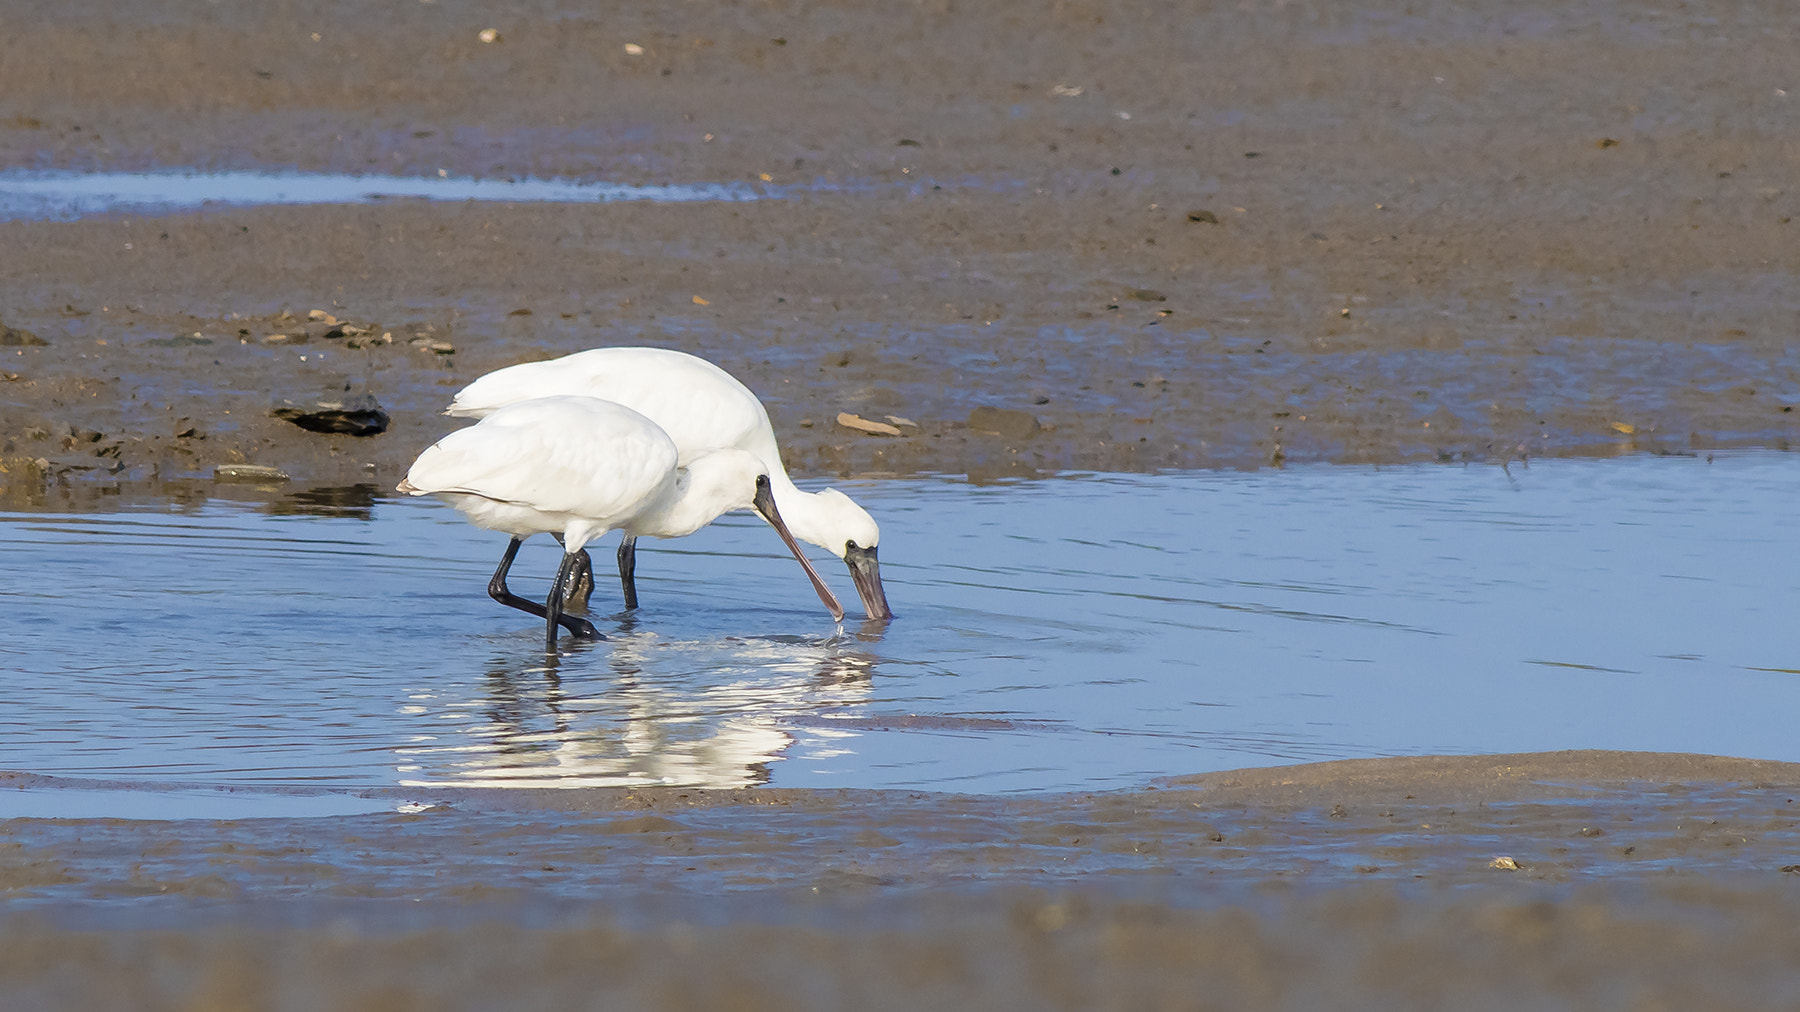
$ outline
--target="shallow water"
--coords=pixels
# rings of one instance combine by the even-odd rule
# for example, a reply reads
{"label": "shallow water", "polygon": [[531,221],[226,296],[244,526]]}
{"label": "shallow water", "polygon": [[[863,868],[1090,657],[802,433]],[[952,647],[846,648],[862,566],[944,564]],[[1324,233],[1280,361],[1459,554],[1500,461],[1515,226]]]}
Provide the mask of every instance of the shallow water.
{"label": "shallow water", "polygon": [[[1800,457],[1756,455],[1486,465],[1073,477],[1000,486],[923,479],[843,485],[883,522],[883,570],[898,620],[835,629],[762,523],[737,515],[689,540],[642,544],[637,614],[618,615],[616,586],[603,576],[593,611],[608,642],[574,645],[547,664],[536,621],[491,603],[483,587],[504,542],[434,502],[383,500],[353,511],[292,497],[264,506],[218,501],[187,511],[0,515],[0,769],[184,785],[753,785],[914,788],[977,792],[1131,787],[1171,774],[1346,757],[1589,748],[1686,751],[1800,761],[1800,635],[1791,619],[1800,584],[1791,560]],[[556,557],[547,539],[522,551],[514,589],[539,596]],[[844,569],[827,558],[821,571],[853,603]]]}
{"label": "shallow water", "polygon": [[604,203],[627,201],[679,202],[759,200],[776,192],[736,183],[638,185],[546,179],[477,179],[462,177],[441,178],[290,172],[0,173],[0,220],[62,220],[126,209],[159,213],[197,208],[209,205],[351,204],[401,198],[453,201]]}
{"label": "shallow water", "polygon": [[188,819],[229,820],[260,818],[310,818],[414,811],[422,806],[340,792],[306,794],[238,789],[205,788],[201,789],[145,790],[142,785],[95,789],[33,783],[23,788],[0,791],[0,812],[6,818],[54,819],[79,819],[184,820]]}

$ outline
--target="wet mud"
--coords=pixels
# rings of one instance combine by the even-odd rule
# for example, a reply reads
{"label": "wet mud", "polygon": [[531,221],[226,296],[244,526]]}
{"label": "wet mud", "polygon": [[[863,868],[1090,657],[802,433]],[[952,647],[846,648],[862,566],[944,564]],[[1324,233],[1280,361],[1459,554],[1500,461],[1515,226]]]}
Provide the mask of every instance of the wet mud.
{"label": "wet mud", "polygon": [[[259,169],[805,187],[757,203],[549,206],[412,202],[0,222],[0,496],[9,507],[95,506],[120,497],[199,497],[278,485],[356,511],[447,427],[437,413],[456,389],[491,368],[603,344],[666,344],[712,357],[763,395],[796,475],[971,474],[1477,459],[1791,446],[1800,391],[1791,11],[1781,3],[1699,3],[1649,10],[1596,3],[853,5],[344,4],[0,3],[0,170]],[[993,1007],[1791,1007],[1799,990],[1792,768],[1575,756],[1516,789],[1493,765],[1366,765],[1206,778],[1141,793],[1020,798],[769,791],[466,795],[430,812],[301,821],[0,820],[0,994],[33,1008],[916,1007],[960,1002]],[[281,401],[371,393],[390,419],[377,436],[309,432],[271,414]],[[838,414],[909,420],[896,437],[839,426]]]}
{"label": "wet mud", "polygon": [[[1779,1007],[1796,986],[1794,869],[1800,766],[1648,753],[1577,753],[1356,761],[1178,779],[1145,791],[996,798],[908,792],[750,790],[378,791],[411,813],[231,821],[13,820],[0,824],[0,884],[8,898],[1,983],[13,995],[54,998],[64,1008],[130,994],[133,1007],[204,1007],[227,992],[237,1007],[374,1002],[383,1007],[558,1007],[559,1002],[687,1009],[729,1000],[735,1007],[902,1007],[953,994],[1009,1007],[1169,1004],[1183,1008],[1436,1007],[1447,995],[1495,1007],[1526,1000],[1620,1009],[1658,1002],[1740,1008]],[[57,789],[49,778],[10,776],[3,788]]]}
{"label": "wet mud", "polygon": [[[0,169],[279,169],[651,183],[719,182],[793,192],[751,203],[556,206],[392,201],[361,207],[223,207],[186,214],[0,223],[0,319],[48,343],[2,349],[5,484],[13,500],[209,479],[221,463],[272,466],[299,484],[391,483],[445,424],[436,414],[455,389],[492,367],[608,343],[666,344],[714,357],[764,397],[798,474],[1000,473],[1692,451],[1792,443],[1800,373],[1791,344],[1799,300],[1789,134],[1789,27],[1778,4],[1628,11],[1601,4],[1195,7],[1148,13],[1102,2],[1019,9],[646,5],[607,12],[543,5],[492,8],[444,2],[369,10],[326,3],[264,8],[7,4],[0,76]],[[361,439],[307,432],[269,415],[273,402],[348,385],[371,391],[394,418],[386,433]],[[374,339],[294,338],[313,309],[373,330]],[[914,421],[894,437],[839,426],[839,413]],[[1037,425],[970,424],[988,407],[1029,414]]]}

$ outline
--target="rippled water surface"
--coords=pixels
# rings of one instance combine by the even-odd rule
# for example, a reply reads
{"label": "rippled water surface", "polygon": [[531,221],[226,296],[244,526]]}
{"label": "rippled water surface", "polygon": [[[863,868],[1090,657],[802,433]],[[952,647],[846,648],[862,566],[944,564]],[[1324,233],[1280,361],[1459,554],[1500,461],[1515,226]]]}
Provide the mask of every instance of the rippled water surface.
{"label": "rippled water surface", "polygon": [[[842,485],[883,522],[882,565],[898,620],[834,627],[768,528],[743,514],[681,542],[641,542],[638,613],[622,616],[604,542],[593,615],[609,641],[575,645],[547,664],[536,620],[490,602],[483,587],[505,541],[433,502],[379,500],[360,508],[332,495],[88,515],[0,514],[0,769],[176,784],[509,785],[675,784],[897,787],[980,792],[1129,787],[1169,774],[1346,757],[1587,747],[1704,752],[1800,761],[1799,573],[1793,564],[1800,457],[1764,456],[1535,462],[1529,467],[1432,467],[1077,477],[1001,486],[924,479]],[[522,551],[514,589],[541,596],[557,553],[546,538]],[[849,603],[856,599],[841,564],[825,557],[820,568]]]}

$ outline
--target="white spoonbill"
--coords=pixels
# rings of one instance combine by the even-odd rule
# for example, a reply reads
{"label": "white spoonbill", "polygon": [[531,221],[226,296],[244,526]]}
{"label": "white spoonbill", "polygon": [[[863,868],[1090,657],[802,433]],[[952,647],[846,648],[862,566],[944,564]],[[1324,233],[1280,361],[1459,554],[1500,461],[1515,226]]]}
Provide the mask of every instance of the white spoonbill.
{"label": "white spoonbill", "polygon": [[[616,528],[631,536],[680,537],[689,535],[731,509],[753,508],[777,531],[803,566],[834,619],[841,619],[842,608],[803,555],[777,508],[766,466],[751,453],[731,447],[700,455],[682,465],[675,444],[661,428],[629,407],[587,396],[552,396],[525,401],[496,410],[474,426],[451,433],[422,452],[397,490],[414,495],[437,494],[478,526],[511,534],[512,539],[487,589],[497,602],[546,618],[546,650],[553,653],[559,624],[579,638],[602,638],[589,622],[563,614],[564,594],[577,557],[588,542]],[[556,581],[543,607],[509,592],[505,578],[522,541],[536,532],[558,535],[566,552]]]}
{"label": "white spoonbill", "polygon": [[[660,425],[674,442],[684,463],[714,449],[735,448],[755,454],[767,467],[776,504],[796,538],[820,546],[845,561],[869,619],[892,618],[880,576],[878,558],[879,529],[873,518],[849,497],[833,489],[810,494],[797,488],[786,474],[771,423],[762,404],[744,384],[711,362],[679,351],[646,347],[612,347],[583,351],[552,360],[519,364],[487,373],[456,394],[446,414],[481,418],[505,405],[551,395],[588,395],[624,404]],[[635,607],[635,535],[627,530],[618,549],[618,563],[626,607]]]}

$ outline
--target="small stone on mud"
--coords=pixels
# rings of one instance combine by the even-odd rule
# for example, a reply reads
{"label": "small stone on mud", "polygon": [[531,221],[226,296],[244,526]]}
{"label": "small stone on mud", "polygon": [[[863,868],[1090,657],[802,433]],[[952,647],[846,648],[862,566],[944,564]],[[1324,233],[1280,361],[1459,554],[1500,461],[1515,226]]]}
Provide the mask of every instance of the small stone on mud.
{"label": "small stone on mud", "polygon": [[1490,861],[1488,866],[1494,869],[1512,871],[1522,870],[1522,866],[1513,858],[1509,856],[1497,856]]}
{"label": "small stone on mud", "polygon": [[493,44],[503,41],[503,37],[497,29],[491,28],[484,28],[478,34],[479,41],[485,44]]}
{"label": "small stone on mud", "polygon": [[1198,209],[1187,212],[1187,221],[1195,223],[1220,224],[1220,220],[1215,213],[1209,210],[1202,209]]}
{"label": "small stone on mud", "polygon": [[383,345],[392,343],[392,332],[383,332],[378,335],[366,330],[357,336],[350,337],[346,343],[347,348],[356,349]]}
{"label": "small stone on mud", "polygon": [[226,464],[217,466],[214,473],[214,480],[224,482],[284,482],[290,480],[289,475],[274,467],[249,464]]}
{"label": "small stone on mud", "polygon": [[969,415],[967,424],[971,430],[1000,436],[1009,439],[1025,439],[1040,431],[1041,425],[1035,416],[1028,412],[987,406],[975,408]]}
{"label": "small stone on mud", "polygon": [[25,329],[7,326],[0,322],[0,346],[18,347],[33,346],[47,346],[50,342]]}
{"label": "small stone on mud", "polygon": [[847,412],[840,412],[836,418],[837,423],[843,427],[873,435],[898,436],[902,435],[901,430],[890,424],[869,420]]}
{"label": "small stone on mud", "polygon": [[349,434],[355,436],[367,436],[385,432],[390,418],[373,396],[365,392],[352,393],[347,390],[340,393],[329,393],[313,400],[283,400],[272,409],[271,414],[312,432]]}
{"label": "small stone on mud", "polygon": [[446,341],[423,337],[415,337],[408,341],[409,345],[420,350],[432,352],[441,355],[449,355],[454,354],[455,350],[453,345]]}

